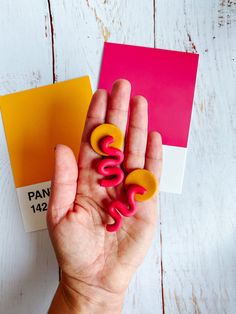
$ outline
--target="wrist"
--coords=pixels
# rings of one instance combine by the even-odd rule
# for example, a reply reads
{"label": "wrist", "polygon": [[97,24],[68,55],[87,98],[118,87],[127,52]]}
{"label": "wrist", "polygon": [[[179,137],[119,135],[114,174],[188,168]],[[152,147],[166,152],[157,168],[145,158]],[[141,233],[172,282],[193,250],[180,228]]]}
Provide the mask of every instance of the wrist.
{"label": "wrist", "polygon": [[124,298],[124,294],[119,294],[119,295],[91,285],[89,285],[83,282],[78,282],[77,280],[70,278],[69,279],[63,276],[60,282],[50,308],[49,314],[62,314],[60,313],[67,314],[79,314],[77,313],[84,314],[82,313],[89,314],[97,313],[110,314],[120,314],[122,311],[123,302]]}

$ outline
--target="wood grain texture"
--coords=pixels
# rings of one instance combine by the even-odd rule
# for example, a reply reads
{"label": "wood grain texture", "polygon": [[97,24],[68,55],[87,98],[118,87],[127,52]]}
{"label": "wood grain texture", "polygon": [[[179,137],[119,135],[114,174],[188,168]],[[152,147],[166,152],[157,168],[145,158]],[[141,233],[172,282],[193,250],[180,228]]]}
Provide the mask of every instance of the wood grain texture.
{"label": "wood grain texture", "polygon": [[161,224],[163,275],[164,306],[165,313],[189,313],[234,314],[236,307],[236,252],[235,248],[236,234],[236,144],[235,140],[236,96],[236,1],[213,1],[207,0],[191,1],[158,0],[156,6],[156,43],[158,47],[200,53],[200,59],[190,138],[183,192],[181,196],[161,194]]}
{"label": "wood grain texture", "polygon": [[[58,280],[58,269],[47,231],[25,233],[12,176],[10,164],[3,128],[2,121],[0,121],[0,249],[0,313],[9,314],[37,314],[46,313],[50,301]],[[52,82],[52,67],[50,29],[47,2],[26,0],[18,1],[8,0],[1,1],[0,18],[0,95],[6,94],[47,84]]]}
{"label": "wood grain texture", "polygon": [[[134,0],[118,1],[91,1],[93,0],[79,1],[75,0],[67,1],[50,0],[52,13],[52,20],[54,32],[55,66],[55,76],[58,81],[69,79],[73,77],[84,75],[90,75],[94,91],[97,85],[104,41],[116,42],[133,44],[154,47],[154,36],[153,1],[138,1]],[[162,313],[162,302],[160,280],[160,265],[159,260],[160,244],[159,229],[158,229],[151,249],[143,264],[131,282],[126,299],[123,312],[128,314],[133,313],[144,313],[157,314]]]}

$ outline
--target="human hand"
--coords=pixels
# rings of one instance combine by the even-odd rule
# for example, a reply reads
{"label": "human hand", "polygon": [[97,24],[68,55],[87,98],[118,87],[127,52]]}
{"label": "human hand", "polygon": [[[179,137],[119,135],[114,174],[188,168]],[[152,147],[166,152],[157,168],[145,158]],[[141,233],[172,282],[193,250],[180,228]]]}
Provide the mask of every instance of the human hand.
{"label": "human hand", "polygon": [[77,162],[71,149],[63,145],[57,145],[55,152],[55,167],[50,198],[47,215],[48,228],[51,239],[62,274],[61,280],[56,294],[48,313],[101,313],[117,313],[121,312],[125,292],[133,273],[141,263],[150,245],[154,234],[157,218],[157,195],[143,203],[137,202],[137,212],[134,216],[127,218],[123,217],[122,227],[119,231],[111,233],[106,231],[105,225],[113,221],[106,212],[106,207],[108,203],[124,194],[124,189],[122,185],[114,188],[104,188],[97,183],[101,176],[96,171],[94,166],[99,157],[92,149],[90,145],[90,135],[95,127],[104,123],[110,123],[119,127],[124,135],[126,129],[129,104],[130,102],[130,112],[127,137],[125,142],[123,166],[126,174],[137,168],[144,168],[152,172],[159,182],[162,162],[162,148],[160,135],[156,132],[147,133],[148,116],[146,99],[141,96],[136,96],[130,101],[130,83],[125,80],[119,80],[114,83],[110,96],[105,90],[97,90],[93,96],[88,113],[80,149],[79,158]]}

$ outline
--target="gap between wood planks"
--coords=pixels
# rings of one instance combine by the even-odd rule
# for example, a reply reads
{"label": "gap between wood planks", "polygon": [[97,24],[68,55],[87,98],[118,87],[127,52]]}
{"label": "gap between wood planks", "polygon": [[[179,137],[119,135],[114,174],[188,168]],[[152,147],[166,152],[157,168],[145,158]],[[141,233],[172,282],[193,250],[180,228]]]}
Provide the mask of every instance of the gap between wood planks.
{"label": "gap between wood planks", "polygon": [[155,24],[156,18],[156,6],[155,4],[156,0],[153,0],[153,31],[154,45],[153,43],[154,47],[155,49],[156,47],[156,22]]}
{"label": "gap between wood planks", "polygon": [[160,274],[161,294],[162,314],[165,314],[165,306],[164,289],[164,285],[163,274],[164,270],[163,265],[162,246],[162,233],[161,214],[161,209],[159,204],[159,210],[160,216],[159,214],[160,224]]}
{"label": "gap between wood planks", "polygon": [[[54,31],[53,18],[50,0],[47,0],[48,4],[49,18],[51,37],[51,41],[52,61],[52,75],[53,83],[56,83],[57,79],[55,67],[55,52],[54,39],[55,35]],[[161,287],[161,293],[162,301],[161,299],[162,307],[162,314],[165,314],[165,308],[164,291],[163,272],[163,268],[162,247],[162,238],[161,217],[161,208],[160,210],[160,260],[160,271],[161,283],[160,281]],[[153,0],[153,45],[155,49],[156,47],[156,0]],[[59,282],[61,279],[61,270],[59,266],[59,272],[58,270],[59,278]]]}
{"label": "gap between wood planks", "polygon": [[48,3],[49,19],[51,35],[51,41],[52,49],[51,47],[52,53],[52,74],[53,82],[54,84],[57,80],[55,70],[55,57],[54,40],[54,35],[55,37],[54,31],[53,18],[52,13],[50,0],[46,0],[48,1]]}

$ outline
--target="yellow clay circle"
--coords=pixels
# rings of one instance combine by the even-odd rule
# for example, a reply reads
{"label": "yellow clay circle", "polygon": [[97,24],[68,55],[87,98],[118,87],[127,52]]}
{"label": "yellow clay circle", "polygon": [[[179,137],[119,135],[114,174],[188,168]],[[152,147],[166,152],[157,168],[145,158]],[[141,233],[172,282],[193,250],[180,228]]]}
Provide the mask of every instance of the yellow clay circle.
{"label": "yellow clay circle", "polygon": [[93,130],[93,131],[90,138],[90,142],[93,149],[96,152],[100,155],[107,156],[100,148],[99,145],[99,141],[104,137],[109,135],[113,137],[115,141],[109,146],[114,147],[120,149],[122,148],[124,140],[124,137],[120,129],[116,126],[112,124],[101,124]]}
{"label": "yellow clay circle", "polygon": [[125,180],[125,185],[136,184],[142,186],[146,189],[146,191],[143,195],[139,194],[136,194],[135,197],[136,200],[141,202],[149,199],[150,198],[157,192],[158,188],[158,182],[154,175],[149,171],[145,169],[138,169],[129,173]]}

